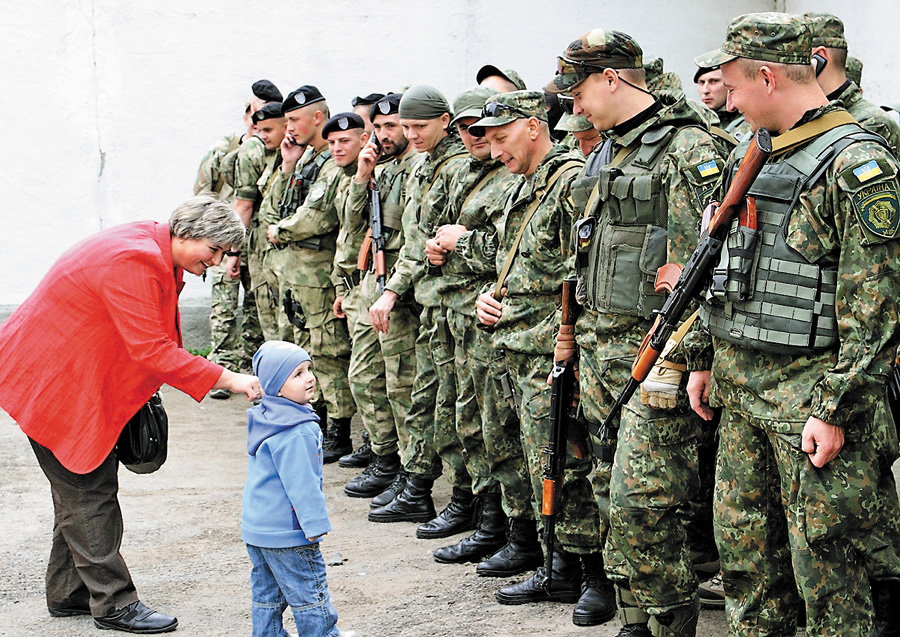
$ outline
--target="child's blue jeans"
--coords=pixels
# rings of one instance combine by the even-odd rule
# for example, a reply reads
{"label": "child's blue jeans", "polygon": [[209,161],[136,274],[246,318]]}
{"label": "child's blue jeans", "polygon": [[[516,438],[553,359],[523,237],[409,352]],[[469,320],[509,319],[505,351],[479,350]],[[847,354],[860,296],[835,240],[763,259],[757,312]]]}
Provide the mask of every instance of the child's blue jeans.
{"label": "child's blue jeans", "polygon": [[317,542],[310,545],[286,548],[262,548],[247,544],[247,549],[252,563],[251,584],[253,637],[286,637],[282,622],[282,615],[287,606],[291,608],[300,637],[337,637],[341,634],[337,626],[337,611],[331,602],[327,584],[325,564]]}

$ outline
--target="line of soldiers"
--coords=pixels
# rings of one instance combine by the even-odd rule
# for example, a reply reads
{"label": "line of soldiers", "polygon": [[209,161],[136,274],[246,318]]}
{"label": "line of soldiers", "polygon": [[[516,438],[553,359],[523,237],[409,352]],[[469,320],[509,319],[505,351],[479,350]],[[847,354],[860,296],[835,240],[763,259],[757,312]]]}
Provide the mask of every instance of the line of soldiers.
{"label": "line of soldiers", "polygon": [[[254,83],[246,136],[224,140],[205,160],[197,186],[231,197],[249,228],[248,246],[214,276],[218,286],[245,279],[244,327],[258,320],[264,339],[292,340],[312,352],[320,387],[325,461],[365,469],[345,486],[347,496],[371,498],[371,522],[417,521],[419,539],[473,533],[433,552],[438,563],[475,563],[481,577],[532,575],[495,593],[502,605],[547,601],[574,603],[573,622],[585,627],[619,616],[622,636],[695,635],[700,605],[727,609],[729,630],[734,635],[791,635],[805,619],[808,635],[900,635],[900,507],[890,467],[899,454],[896,430],[885,404],[884,382],[898,346],[896,288],[900,274],[900,207],[895,156],[900,130],[891,116],[863,99],[858,85],[846,77],[847,46],[841,21],[832,15],[763,13],[734,19],[721,49],[696,59],[700,102],[689,99],[659,59],[645,63],[640,45],[627,33],[597,28],[574,40],[557,60],[557,74],[543,91],[528,91],[516,72],[487,65],[452,105],[431,85],[354,99],[354,111],[332,115],[319,89],[305,84],[283,99],[271,82]],[[759,127],[769,129],[780,146],[751,190],[758,214],[752,226],[736,221],[696,314],[609,428],[601,427],[665,296],[655,277],[665,263],[686,264],[703,233],[707,206],[727,191],[750,138]],[[539,537],[543,452],[550,435],[550,371],[556,361],[578,362],[579,396],[571,420],[550,570],[545,569]],[[560,290],[566,277],[576,277],[580,311],[574,329],[560,330]],[[431,487],[443,473],[452,487],[451,501],[437,513]],[[367,442],[353,452],[349,418],[359,412]],[[721,573],[724,595],[697,585]]]}

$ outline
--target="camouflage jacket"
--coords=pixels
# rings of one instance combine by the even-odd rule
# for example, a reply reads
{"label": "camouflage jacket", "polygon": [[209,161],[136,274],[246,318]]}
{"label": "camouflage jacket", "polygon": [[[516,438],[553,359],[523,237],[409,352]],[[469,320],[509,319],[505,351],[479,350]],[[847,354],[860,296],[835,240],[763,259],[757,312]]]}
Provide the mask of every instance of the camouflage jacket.
{"label": "camouflage jacket", "polygon": [[202,159],[194,185],[194,195],[206,191],[215,192],[223,201],[232,201],[234,194],[234,190],[222,173],[221,161],[228,153],[237,149],[241,142],[241,135],[233,134],[225,137],[211,148]]}
{"label": "camouflage jacket", "polygon": [[[625,167],[636,160],[643,135],[670,125],[676,128],[661,156],[650,170],[659,176],[660,190],[667,204],[666,262],[685,265],[697,244],[699,225],[703,210],[709,202],[724,172],[725,149],[708,131],[707,109],[695,108],[683,95],[677,101],[664,101],[664,108],[649,119],[623,135],[617,135],[613,129],[604,133],[613,141],[612,157],[622,148],[638,145],[618,166]],[[633,358],[653,321],[642,317],[592,311],[584,311],[575,325],[578,345],[597,350],[597,359]],[[595,232],[603,235],[603,221],[608,218],[598,197],[592,210],[583,210],[582,217],[595,216],[601,224]],[[580,202],[586,198],[582,194],[575,197]],[[581,192],[581,186],[576,186],[576,192]]]}
{"label": "camouflage jacket", "polygon": [[[868,435],[875,403],[884,399],[886,376],[898,342],[896,318],[900,309],[896,294],[900,286],[900,196],[897,176],[898,164],[887,148],[876,142],[856,141],[837,155],[824,173],[799,198],[792,211],[785,240],[809,262],[838,269],[836,309],[839,341],[837,347],[808,356],[770,355],[715,339],[710,403],[744,414],[757,424],[782,433],[800,434],[808,417],[816,417],[828,423],[847,428],[848,440]],[[841,108],[833,103],[808,112],[795,127]],[[691,348],[691,369],[700,369],[705,353],[701,348]],[[802,147],[777,157],[774,161],[783,162],[802,151]],[[740,159],[733,153],[730,162]]]}
{"label": "camouflage jacket", "polygon": [[[493,341],[495,347],[534,355],[549,355],[553,352],[558,325],[556,311],[560,298],[563,279],[573,266],[572,231],[578,212],[570,196],[570,186],[584,162],[583,155],[555,145],[530,177],[519,175],[510,193],[503,216],[498,220],[497,235],[496,271],[500,272],[531,203],[539,198],[540,202],[523,235],[505,282],[507,291],[502,300],[502,316],[494,328]],[[571,163],[576,164],[568,168],[547,192],[546,187],[558,170]],[[495,279],[489,288],[493,292]]]}
{"label": "camouflage jacket", "polygon": [[837,98],[850,113],[860,124],[865,129],[880,135],[886,139],[893,152],[896,154],[900,145],[900,127],[894,119],[878,106],[863,98],[862,92],[855,83],[850,82]]}
{"label": "camouflage jacket", "polygon": [[[403,213],[407,198],[407,183],[410,174],[420,161],[424,160],[424,155],[416,152],[410,147],[402,157],[377,164],[375,176],[382,208],[387,277],[390,278],[393,268],[405,239],[403,228]],[[360,215],[366,222],[368,229],[368,213],[369,189],[367,184],[358,184],[351,178],[346,201],[344,215]]]}
{"label": "camouflage jacket", "polygon": [[[284,248],[292,253],[291,264],[286,273],[292,286],[327,287],[332,285],[331,278],[338,232],[340,227],[337,200],[339,185],[345,174],[330,157],[322,166],[315,182],[311,185],[307,197],[292,215],[275,223],[276,237],[279,242],[288,244]],[[276,183],[285,183],[290,177],[281,172]]]}
{"label": "camouflage jacket", "polygon": [[385,287],[401,296],[413,286],[416,301],[425,307],[439,307],[441,302],[437,292],[437,276],[440,272],[429,265],[425,256],[425,240],[435,235],[437,228],[447,222],[447,214],[450,178],[468,155],[462,143],[456,135],[448,135],[438,143],[432,154],[426,154],[411,173],[407,185],[408,196],[403,215],[403,226],[406,239],[401,250],[393,273]]}
{"label": "camouflage jacket", "polygon": [[[519,178],[511,174],[501,162],[493,160],[481,161],[470,156],[460,167],[453,177],[450,187],[448,222],[466,226],[467,232],[459,238],[455,252],[448,253],[446,263],[441,267],[442,275],[438,283],[438,293],[444,306],[470,316],[475,317],[475,302],[484,285],[496,279],[496,235],[495,224],[503,212],[511,189],[519,183]],[[472,250],[475,245],[482,246],[481,250]]]}
{"label": "camouflage jacket", "polygon": [[340,228],[337,238],[337,242],[331,280],[334,285],[338,296],[346,294],[345,277],[352,277],[357,271],[358,255],[368,228],[367,209],[357,210],[350,206],[350,189],[358,164],[354,163],[341,169],[343,174],[337,188],[335,199],[335,205],[339,212],[340,218]]}
{"label": "camouflage jacket", "polygon": [[272,247],[266,236],[266,230],[269,225],[263,222],[272,206],[277,207],[280,197],[280,193],[276,193],[274,186],[277,182],[282,161],[280,147],[272,155],[267,161],[264,169],[257,183],[260,189],[262,199],[258,212],[251,221],[251,226],[248,231],[248,251],[253,252],[261,257],[264,252]]}
{"label": "camouflage jacket", "polygon": [[241,144],[237,152],[234,181],[235,187],[235,198],[254,201],[254,217],[259,209],[262,198],[258,182],[265,169],[267,160],[275,154],[276,150],[268,151],[260,138],[256,136],[252,136]]}

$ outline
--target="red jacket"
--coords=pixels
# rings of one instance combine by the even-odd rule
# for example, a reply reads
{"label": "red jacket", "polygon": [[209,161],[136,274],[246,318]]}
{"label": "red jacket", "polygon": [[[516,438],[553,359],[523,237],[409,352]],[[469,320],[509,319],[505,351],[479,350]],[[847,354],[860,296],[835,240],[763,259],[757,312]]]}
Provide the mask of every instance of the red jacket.
{"label": "red jacket", "polygon": [[75,473],[91,472],[108,456],[125,424],[164,382],[177,388],[199,401],[212,388],[224,369],[183,349],[177,307],[177,296],[183,286],[181,269],[174,269],[168,224],[140,222],[114,227],[87,238],[67,251],[54,265],[34,292],[0,327],[0,404],[29,437],[51,450],[64,467]]}

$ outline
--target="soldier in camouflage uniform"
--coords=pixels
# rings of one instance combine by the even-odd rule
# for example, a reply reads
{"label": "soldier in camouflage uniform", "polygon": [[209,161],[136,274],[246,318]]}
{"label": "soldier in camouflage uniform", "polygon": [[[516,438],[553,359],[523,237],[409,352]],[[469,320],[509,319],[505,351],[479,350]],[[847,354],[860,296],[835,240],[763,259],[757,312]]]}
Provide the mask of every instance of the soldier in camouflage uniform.
{"label": "soldier in camouflage uniform", "polygon": [[861,60],[848,54],[846,62],[846,76],[859,87],[861,87],[861,80],[863,69],[863,64]]}
{"label": "soldier in camouflage uniform", "polygon": [[708,108],[715,112],[719,119],[722,128],[732,134],[735,127],[741,123],[735,120],[742,120],[741,114],[736,111],[729,111],[726,105],[727,92],[722,83],[722,74],[719,66],[709,67],[699,67],[694,75],[693,81],[701,98],[701,102]]}
{"label": "soldier in camouflage uniform", "polygon": [[[212,280],[210,326],[210,360],[227,366],[234,371],[249,370],[251,358],[263,340],[256,312],[249,271],[246,265],[239,269],[239,276],[232,276],[223,264],[208,269]],[[252,118],[255,111],[267,102],[280,102],[282,97],[277,88],[268,80],[259,80],[253,84],[243,118],[246,131],[245,135],[229,135],[211,149],[203,159],[194,186],[194,194],[206,191],[215,192],[223,201],[234,201],[234,160],[239,146],[255,134],[255,125]],[[229,398],[231,393],[221,388],[210,392],[212,398]],[[238,320],[237,310],[240,305],[242,310],[242,321]],[[243,286],[244,292],[243,306],[240,300],[240,291]]]}
{"label": "soldier in camouflage uniform", "polygon": [[[553,364],[552,353],[562,281],[573,260],[571,232],[577,213],[570,196],[570,184],[585,162],[582,155],[555,145],[550,138],[543,93],[533,91],[518,91],[490,97],[484,108],[483,117],[469,128],[474,136],[486,135],[491,142],[492,156],[505,164],[518,177],[498,224],[497,281],[475,301],[477,321],[491,328],[494,349],[504,357],[504,397],[512,401],[519,414],[521,442],[531,488],[535,519],[542,499],[543,447],[549,440],[550,389],[546,377]],[[573,603],[581,596],[582,573],[578,554],[597,554],[601,548],[597,522],[599,515],[588,478],[592,463],[584,452],[584,438],[570,426],[568,458],[555,530],[556,540],[551,573],[547,574],[542,565],[530,579],[503,588],[495,595],[501,604],[514,604],[552,600]],[[482,564],[484,574],[503,569],[509,560],[502,550]],[[548,575],[552,578],[552,592],[548,593],[542,583]]]}
{"label": "soldier in camouflage uniform", "polygon": [[[466,469],[455,427],[456,386],[452,337],[447,327],[446,315],[437,292],[440,270],[426,263],[425,240],[433,236],[439,226],[447,222],[450,177],[465,160],[465,149],[457,136],[449,129],[450,107],[443,95],[433,87],[421,85],[408,89],[399,104],[399,114],[404,133],[417,150],[427,153],[410,176],[404,222],[405,242],[384,293],[370,310],[375,330],[381,330],[396,299],[413,287],[416,301],[423,306],[416,346],[416,378],[405,425],[409,434],[409,446],[403,457],[403,467],[410,476],[403,490],[389,503],[370,512],[369,519],[376,522],[423,521],[416,533],[419,538],[440,538],[473,528],[474,504],[462,494],[471,493],[471,479]],[[446,509],[436,516],[431,495],[432,482],[441,474],[441,460],[448,466],[448,480],[454,489],[454,497]]]}
{"label": "soldier in camouflage uniform", "polygon": [[[802,17],[773,13],[743,15],[730,23],[722,51],[709,62],[721,64],[730,106],[742,112],[751,126],[772,130],[776,150],[750,189],[758,210],[756,235],[734,226],[733,252],[722,256],[717,285],[710,290],[699,314],[712,337],[712,350],[699,339],[688,350],[692,373],[688,389],[693,407],[706,418],[713,416],[710,407],[722,407],[716,500],[716,536],[722,563],[730,634],[794,634],[798,588],[805,605],[807,635],[872,635],[875,629],[866,555],[877,516],[878,459],[873,439],[873,415],[885,398],[884,382],[898,344],[896,291],[900,282],[900,201],[896,162],[881,138],[864,131],[837,102],[830,103],[815,80],[811,65],[811,34]],[[728,163],[729,181],[745,150],[739,146]],[[789,134],[795,144],[778,149]]]}
{"label": "soldier in camouflage uniform", "polygon": [[602,141],[600,134],[590,121],[583,115],[573,115],[573,101],[570,96],[559,95],[558,98],[564,113],[554,128],[570,133],[562,143],[569,148],[580,151],[587,158],[598,144]]}
{"label": "soldier in camouflage uniform", "polygon": [[[372,460],[361,474],[345,486],[345,493],[353,497],[373,497],[372,508],[384,506],[405,487],[405,473],[400,470],[400,451],[406,452],[409,440],[405,422],[411,403],[411,395],[415,374],[415,343],[419,326],[419,309],[412,298],[411,289],[393,305],[387,329],[379,332],[374,328],[368,310],[380,298],[381,290],[372,255],[368,254],[364,258],[368,266],[359,287],[361,311],[353,329],[350,368],[351,388],[370,438]],[[374,175],[380,193],[386,281],[391,277],[405,239],[402,217],[406,199],[406,181],[417,160],[425,158],[413,150],[404,136],[398,113],[401,94],[393,94],[381,99],[371,107],[369,117],[383,150],[380,158],[372,140],[360,153],[356,174],[350,184],[344,215],[365,215],[368,206],[370,181]],[[349,456],[340,459],[341,467],[353,461]]]}
{"label": "soldier in camouflage uniform", "polygon": [[[604,135],[604,146],[592,157],[588,169],[572,186],[573,198],[583,214],[576,227],[578,302],[585,307],[576,322],[575,337],[579,356],[581,410],[594,434],[607,416],[617,393],[630,376],[631,364],[665,297],[653,289],[657,270],[668,262],[685,264],[697,243],[697,230],[702,212],[722,173],[724,153],[710,133],[706,121],[679,91],[648,92],[644,79],[641,48],[628,34],[597,28],[572,42],[559,60],[559,72],[547,90],[566,91],[574,97],[574,113],[584,113]],[[683,512],[699,489],[699,449],[702,439],[713,434],[689,408],[684,390],[683,364],[670,354],[670,368],[654,370],[638,395],[624,408],[608,441],[599,431],[598,503],[608,510],[608,543],[604,556],[606,572],[615,583],[623,635],[695,635],[699,603]],[[561,335],[557,358],[573,358],[572,337]],[[613,596],[609,583],[597,586],[604,599]],[[602,478],[609,476],[609,496],[604,493]],[[609,603],[605,620],[614,615],[615,607]]]}
{"label": "soldier in camouflage uniform", "polygon": [[333,311],[335,292],[331,277],[339,228],[339,212],[335,200],[343,173],[331,157],[322,130],[329,115],[326,101],[316,86],[304,85],[289,94],[283,106],[287,122],[286,142],[282,144],[283,163],[272,193],[281,192],[281,202],[278,209],[280,220],[268,226],[267,237],[276,249],[266,253],[278,280],[280,301],[290,292],[289,310],[294,316],[293,341],[309,351],[316,361],[316,373],[322,399],[327,406],[327,427],[323,444],[323,459],[327,462],[337,461],[346,451],[346,446],[340,446],[342,432],[349,431],[349,422],[356,408],[349,387],[348,375],[350,342],[346,320],[337,318]]}
{"label": "soldier in camouflage uniform", "polygon": [[488,64],[481,67],[476,74],[476,84],[490,88],[500,93],[527,89],[526,85],[519,74],[514,69],[508,69],[501,71],[498,67]]}
{"label": "soldier in camouflage uniform", "polygon": [[[358,256],[367,227],[366,220],[362,214],[354,214],[347,204],[351,180],[357,171],[357,158],[368,138],[362,118],[355,113],[345,112],[336,115],[329,119],[323,127],[322,134],[327,141],[332,158],[342,174],[334,199],[334,206],[339,211],[340,225],[331,277],[336,292],[332,310],[335,317],[347,322],[348,332],[352,333],[361,312],[359,293],[360,271],[357,267]],[[350,421],[345,421],[341,427],[332,433],[328,453],[339,458],[351,452]],[[364,408],[367,404],[367,398],[360,407],[360,397],[352,394],[365,424],[369,410]],[[349,366],[348,362],[348,384],[349,380]]]}
{"label": "soldier in camouflage uniform", "polygon": [[[454,223],[441,226],[434,237],[426,241],[426,252],[431,263],[443,268],[438,291],[447,312],[447,321],[454,340],[457,377],[456,428],[464,449],[466,465],[472,478],[472,492],[479,498],[479,523],[474,533],[453,545],[437,549],[434,553],[436,561],[444,563],[476,562],[496,552],[506,544],[507,512],[514,518],[530,520],[533,529],[532,495],[520,442],[517,416],[504,399],[500,381],[502,361],[492,346],[490,333],[477,327],[475,316],[475,301],[480,291],[496,279],[496,247],[495,222],[503,213],[510,189],[520,181],[498,161],[492,159],[490,145],[484,137],[476,137],[469,132],[469,126],[480,118],[485,100],[498,92],[483,85],[464,92],[453,101],[454,125],[470,156],[454,176],[450,188],[448,219]],[[530,551],[519,551],[517,573],[535,567],[542,557],[537,542],[533,542]]]}

